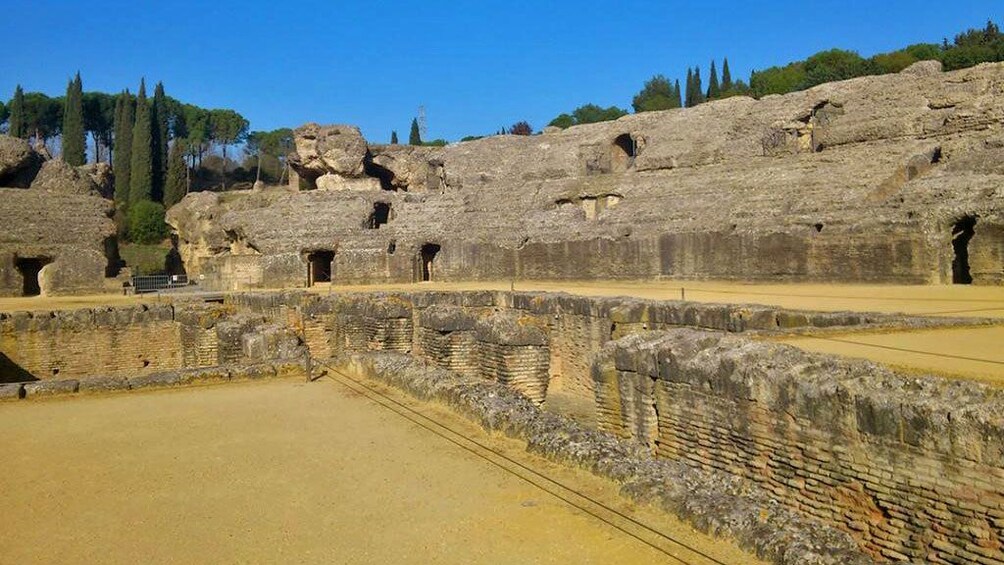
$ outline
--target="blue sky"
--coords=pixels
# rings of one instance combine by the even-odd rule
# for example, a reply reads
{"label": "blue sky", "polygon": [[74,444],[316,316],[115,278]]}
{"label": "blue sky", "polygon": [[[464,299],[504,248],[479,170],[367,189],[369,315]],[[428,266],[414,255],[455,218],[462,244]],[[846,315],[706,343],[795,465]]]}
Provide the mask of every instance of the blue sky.
{"label": "blue sky", "polygon": [[115,92],[129,86],[134,92],[142,75],[150,82],[163,81],[170,96],[202,106],[233,108],[247,117],[255,130],[297,125],[309,121],[358,124],[371,141],[387,141],[393,128],[404,138],[419,105],[425,105],[430,138],[458,139],[463,136],[489,133],[523,118],[539,129],[556,115],[588,102],[626,107],[646,79],[657,73],[682,79],[688,66],[699,64],[705,77],[710,59],[728,56],[734,77],[747,78],[750,70],[796,60],[830,47],[852,48],[865,56],[919,42],[938,42],[968,27],[982,27],[989,17],[1004,25],[1004,4],[999,0],[928,1],[924,0],[764,1],[753,0],[708,2],[559,0],[388,1],[268,2],[262,0],[198,2],[56,2],[38,0],[8,3],[4,8],[4,48],[0,52],[0,96],[8,100],[18,82],[26,89],[61,95],[70,76],[79,69],[86,89]]}

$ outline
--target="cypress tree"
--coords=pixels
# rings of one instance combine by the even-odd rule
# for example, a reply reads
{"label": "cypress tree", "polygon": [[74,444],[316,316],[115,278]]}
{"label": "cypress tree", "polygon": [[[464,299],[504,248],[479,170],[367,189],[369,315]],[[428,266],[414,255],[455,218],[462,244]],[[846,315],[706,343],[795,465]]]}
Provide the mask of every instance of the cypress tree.
{"label": "cypress tree", "polygon": [[683,106],[682,96],[681,89],[680,81],[676,78],[674,89],[674,102],[676,108],[682,108]]}
{"label": "cypress tree", "polygon": [[64,106],[62,126],[62,157],[65,162],[73,166],[83,166],[86,162],[86,140],[83,119],[82,94],[82,85],[79,71],[73,80],[69,81],[64,102]]}
{"label": "cypress tree", "polygon": [[181,139],[175,139],[173,146],[171,147],[164,191],[164,207],[168,208],[179,202],[187,194],[187,165],[185,161],[183,144]]}
{"label": "cypress tree", "polygon": [[704,91],[700,74],[700,70],[699,66],[695,67],[694,74],[694,106],[698,105],[704,102]]}
{"label": "cypress tree", "polygon": [[390,142],[393,146],[394,145],[398,144],[398,138],[397,133],[396,131],[392,131]]}
{"label": "cypress tree", "polygon": [[17,85],[10,107],[9,126],[8,132],[11,136],[19,138],[26,138],[27,134],[25,122],[24,93],[21,86]]}
{"label": "cypress tree", "polygon": [[409,139],[409,145],[421,145],[422,143],[420,132],[417,120],[417,118],[414,118],[411,124]]}
{"label": "cypress tree", "polygon": [[153,195],[153,152],[152,123],[151,109],[146,96],[145,82],[142,79],[136,102],[135,121],[132,136],[132,148],[131,155],[129,200],[130,206],[142,201],[151,200]]}
{"label": "cypress tree", "polygon": [[153,181],[152,201],[160,201],[164,200],[166,178],[168,170],[169,152],[168,110],[166,98],[162,82],[158,82],[155,88],[151,116],[151,131],[153,143],[152,147]]}
{"label": "cypress tree", "polygon": [[711,100],[716,99],[720,96],[721,92],[719,84],[718,77],[714,60],[712,60],[710,69],[709,86],[707,92],[707,99]]}
{"label": "cypress tree", "polygon": [[722,78],[721,89],[723,92],[727,92],[731,90],[733,85],[727,57],[723,61]]}
{"label": "cypress tree", "polygon": [[688,67],[687,73],[686,84],[685,98],[684,102],[686,107],[691,107],[694,105],[693,86],[693,76],[692,69]]}
{"label": "cypress tree", "polygon": [[117,98],[114,125],[113,167],[115,182],[115,200],[118,206],[123,209],[128,208],[131,177],[132,132],[134,125],[134,117],[132,97],[128,90],[124,90]]}

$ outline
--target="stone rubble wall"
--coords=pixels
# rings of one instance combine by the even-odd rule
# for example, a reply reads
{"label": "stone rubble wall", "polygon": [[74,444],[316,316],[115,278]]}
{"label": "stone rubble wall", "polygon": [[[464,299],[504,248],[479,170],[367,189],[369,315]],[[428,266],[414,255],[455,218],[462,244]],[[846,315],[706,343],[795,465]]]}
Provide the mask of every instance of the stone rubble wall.
{"label": "stone rubble wall", "polygon": [[695,468],[725,472],[757,484],[786,505],[849,532],[874,558],[942,563],[1004,564],[1004,393],[981,384],[902,375],[870,363],[807,353],[797,349],[714,332],[682,329],[627,337],[605,345],[593,369],[600,429],[639,445],[655,456],[684,463]]}

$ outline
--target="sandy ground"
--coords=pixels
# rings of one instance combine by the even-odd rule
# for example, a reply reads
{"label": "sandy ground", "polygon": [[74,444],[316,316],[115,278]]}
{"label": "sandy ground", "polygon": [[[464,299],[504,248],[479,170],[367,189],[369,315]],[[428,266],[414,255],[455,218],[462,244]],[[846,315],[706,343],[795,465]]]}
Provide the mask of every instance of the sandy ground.
{"label": "sandy ground", "polygon": [[886,364],[912,372],[925,373],[976,380],[997,386],[1004,386],[1004,326],[991,326],[982,328],[962,328],[896,332],[866,333],[802,337],[779,340],[807,350],[866,359]]}
{"label": "sandy ground", "polygon": [[[0,529],[0,563],[171,563],[196,562],[403,563],[673,563],[673,559],[328,379],[310,383],[287,380],[0,405],[1,452],[0,497],[4,525]],[[756,563],[725,541],[710,539],[650,508],[636,508],[619,497],[613,483],[526,454],[519,443],[489,435],[440,406],[404,400],[428,415],[624,511],[729,563]],[[694,555],[676,550],[689,563],[707,563]]]}

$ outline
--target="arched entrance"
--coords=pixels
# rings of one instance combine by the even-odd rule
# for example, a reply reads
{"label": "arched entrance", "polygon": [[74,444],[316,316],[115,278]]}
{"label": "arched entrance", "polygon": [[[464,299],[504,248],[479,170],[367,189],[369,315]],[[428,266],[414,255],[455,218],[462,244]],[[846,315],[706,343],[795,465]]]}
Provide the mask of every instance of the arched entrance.
{"label": "arched entrance", "polygon": [[419,280],[424,282],[433,280],[435,269],[435,258],[441,249],[440,245],[432,243],[426,243],[420,248],[419,263]]}
{"label": "arched entrance", "polygon": [[634,161],[637,154],[637,145],[633,137],[629,134],[622,134],[614,139],[611,150],[611,170],[614,172],[622,172],[634,166]]}
{"label": "arched entrance", "polygon": [[973,280],[970,269],[969,258],[969,242],[975,234],[976,217],[971,216],[965,216],[954,224],[952,230],[952,244],[954,254],[952,264],[952,284],[971,284]]}
{"label": "arched entrance", "polygon": [[15,261],[15,266],[22,277],[22,296],[37,296],[41,294],[41,286],[39,278],[40,273],[43,267],[52,262],[51,258],[45,257],[18,257]]}

